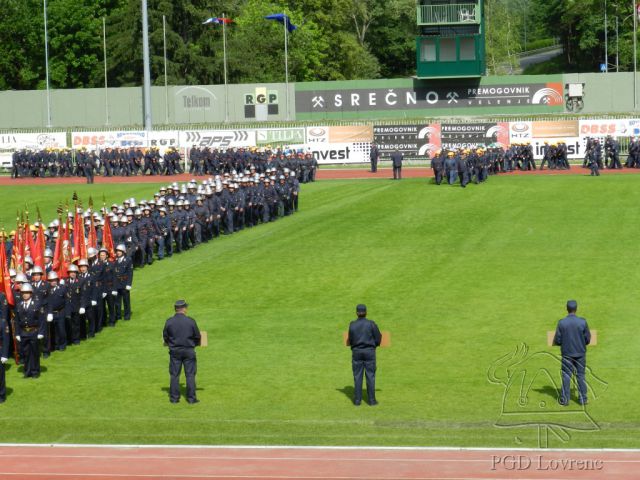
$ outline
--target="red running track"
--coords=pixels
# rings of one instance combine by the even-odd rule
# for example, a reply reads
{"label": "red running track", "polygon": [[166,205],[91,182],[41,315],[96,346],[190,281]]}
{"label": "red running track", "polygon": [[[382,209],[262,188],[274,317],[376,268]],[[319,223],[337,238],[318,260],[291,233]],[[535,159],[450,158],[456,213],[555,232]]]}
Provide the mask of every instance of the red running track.
{"label": "red running track", "polygon": [[[153,183],[189,182],[191,179],[202,180],[210,176],[195,176],[184,174],[172,176],[161,176],[105,177],[95,176],[95,184]],[[344,179],[392,178],[392,168],[380,168],[376,174],[364,169],[330,169],[326,168],[318,170],[317,180]],[[13,179],[4,175],[0,180],[0,186],[19,185],[79,184],[85,184],[86,180],[81,177],[47,178],[25,178]],[[571,170],[553,170],[517,171],[499,175],[502,176],[539,175],[551,176],[562,175],[589,175],[589,170],[574,165]],[[402,172],[403,178],[434,177],[431,168],[420,167],[405,167]],[[604,169],[600,171],[603,175],[636,174],[640,173],[639,169],[608,170]]]}
{"label": "red running track", "polygon": [[214,479],[389,480],[393,479],[426,480],[531,479],[561,480],[590,479],[627,480],[640,478],[640,451],[554,450],[503,450],[409,449],[242,447],[173,447],[19,446],[0,446],[0,478],[20,480],[73,479],[119,480],[124,479]]}

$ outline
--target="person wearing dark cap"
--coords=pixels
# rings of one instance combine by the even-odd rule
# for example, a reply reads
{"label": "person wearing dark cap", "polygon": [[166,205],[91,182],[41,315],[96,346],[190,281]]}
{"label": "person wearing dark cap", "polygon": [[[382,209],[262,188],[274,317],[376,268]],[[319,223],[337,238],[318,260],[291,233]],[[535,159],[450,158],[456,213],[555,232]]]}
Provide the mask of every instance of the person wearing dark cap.
{"label": "person wearing dark cap", "polygon": [[352,365],[354,380],[354,404],[357,406],[361,404],[362,396],[362,390],[363,372],[366,376],[367,392],[369,405],[373,406],[377,404],[375,396],[376,348],[381,344],[381,334],[375,322],[366,318],[367,310],[365,305],[359,304],[356,309],[358,318],[350,323],[348,335],[348,343],[351,347],[352,353]]}
{"label": "person wearing dark cap", "polygon": [[170,390],[169,395],[171,403],[178,403],[180,396],[179,378],[183,367],[185,372],[187,391],[187,403],[197,403],[195,378],[197,367],[195,347],[200,345],[201,335],[195,320],[186,315],[188,304],[183,300],[177,300],[174,306],[176,314],[166,321],[163,332],[164,342],[169,348],[170,361],[169,365],[170,381]]}
{"label": "person wearing dark cap", "polygon": [[583,405],[587,404],[587,392],[585,379],[586,357],[586,346],[590,343],[591,337],[589,328],[585,319],[576,315],[577,309],[577,303],[574,299],[567,302],[567,309],[568,315],[559,321],[557,327],[554,339],[554,344],[561,346],[562,364],[562,390],[559,403],[564,406],[568,405],[570,398],[570,384],[574,371],[577,375],[579,395],[579,403]]}

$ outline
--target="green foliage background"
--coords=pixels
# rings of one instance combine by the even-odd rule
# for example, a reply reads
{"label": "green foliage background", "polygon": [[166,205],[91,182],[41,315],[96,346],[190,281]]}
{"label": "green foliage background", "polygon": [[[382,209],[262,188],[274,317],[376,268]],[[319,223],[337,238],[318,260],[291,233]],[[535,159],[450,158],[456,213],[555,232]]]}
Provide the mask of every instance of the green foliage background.
{"label": "green foliage background", "polygon": [[[303,2],[288,0],[148,0],[153,83],[164,84],[162,16],[167,18],[168,83],[173,84],[223,84],[222,26],[201,25],[207,17],[226,15],[236,22],[228,28],[229,82],[236,83],[284,81],[283,32],[280,24],[263,20],[266,14],[286,12],[300,28],[290,36],[290,72],[292,81],[334,80],[407,77],[415,74],[416,1],[412,0],[308,0]],[[106,18],[107,74],[110,87],[134,86],[142,84],[141,0],[47,0],[51,84],[53,88],[80,88],[103,87],[104,81],[102,18]],[[568,62],[588,71],[596,70],[598,63],[593,51],[601,49],[603,11],[596,0],[486,0],[488,73],[504,73],[517,63],[515,55],[538,41],[558,37],[566,44]],[[43,0],[0,0],[0,90],[43,89],[45,84]],[[614,15],[619,13],[621,24],[621,63],[625,69],[630,65],[630,23],[621,0],[610,0],[611,29]]]}

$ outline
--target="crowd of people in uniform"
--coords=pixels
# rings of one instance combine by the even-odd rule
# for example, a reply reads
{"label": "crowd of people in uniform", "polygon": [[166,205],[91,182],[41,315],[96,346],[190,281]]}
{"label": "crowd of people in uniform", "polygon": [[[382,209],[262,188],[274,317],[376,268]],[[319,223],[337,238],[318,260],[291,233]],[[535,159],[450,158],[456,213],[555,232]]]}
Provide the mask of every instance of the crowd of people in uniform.
{"label": "crowd of people in uniform", "polygon": [[[477,184],[486,182],[490,175],[518,170],[525,171],[537,169],[532,144],[527,143],[514,143],[506,149],[500,146],[479,147],[475,148],[441,149],[437,150],[431,161],[431,167],[434,173],[436,185],[439,185],[446,181],[449,185],[454,185],[459,179],[461,187],[465,187],[472,181]],[[545,163],[549,169],[569,169],[566,144],[561,142],[549,145],[546,141],[543,150],[543,158],[540,164],[540,170],[544,169]]]}
{"label": "crowd of people in uniform", "polygon": [[[611,136],[607,136],[602,144],[599,138],[587,138],[585,155],[583,163],[583,168],[590,168],[592,176],[600,176],[599,170],[603,168],[614,169],[622,169],[622,165],[620,161],[620,145],[618,140]],[[629,155],[624,167],[631,168],[640,168],[640,141],[632,137],[629,147]]]}
{"label": "crowd of people in uniform", "polygon": [[[489,175],[518,170],[519,171],[538,170],[531,143],[513,143],[506,149],[501,147],[442,149],[437,151],[431,161],[431,167],[438,185],[446,181],[450,186],[459,180],[462,187],[466,187],[470,182],[481,183],[487,180]],[[608,136],[602,141],[597,138],[587,137],[585,155],[582,167],[591,169],[591,175],[600,176],[599,170],[603,168],[612,169],[623,169],[620,159],[620,142],[614,137]],[[542,150],[542,157],[538,169],[566,170],[570,169],[567,146],[565,142],[550,143],[545,140]],[[640,168],[640,138],[633,137],[630,142],[628,159],[624,165],[625,168]]]}
{"label": "crowd of people in uniform", "polygon": [[[12,159],[11,178],[28,177],[86,177],[88,183],[92,183],[95,176],[111,177],[118,176],[160,175],[173,175],[185,173],[183,159],[179,150],[174,147],[167,148],[163,155],[157,147],[106,148],[98,151],[83,148],[77,150],[50,148],[37,151],[25,149],[14,152]],[[262,148],[257,147],[220,149],[194,146],[187,151],[188,173],[197,176],[210,175],[214,176],[235,171],[243,171],[253,166],[257,173],[266,173],[270,169],[282,170],[286,168],[299,173],[299,181],[303,183],[314,181],[318,164],[312,154],[286,149],[273,149],[269,146]]]}
{"label": "crowd of people in uniform", "polygon": [[[54,351],[63,351],[69,346],[95,336],[106,326],[115,326],[117,321],[131,319],[130,291],[133,283],[134,266],[140,268],[205,243],[221,235],[228,235],[243,229],[274,221],[297,211],[300,188],[299,173],[286,167],[282,169],[270,168],[259,174],[255,166],[250,165],[247,170],[216,175],[199,184],[194,180],[182,185],[175,183],[159,189],[150,200],[127,199],[99,212],[88,209],[82,213],[87,232],[92,228],[96,231],[97,248],[88,248],[86,258],[78,258],[67,266],[63,280],[54,268],[54,258],[61,227],[61,219],[51,221],[45,231],[44,267],[35,266],[33,258],[26,256],[18,268],[8,270],[16,306],[10,307],[7,297],[0,291],[0,358],[3,365],[12,353],[24,366],[24,377],[38,377],[40,373],[40,356],[47,357]],[[4,242],[7,262],[12,258],[16,232],[11,232]],[[36,224],[30,228],[34,237],[40,227]],[[0,401],[6,395],[0,383]],[[68,221],[69,235],[73,236],[73,227]],[[108,245],[116,246],[110,253]],[[107,216],[109,229],[105,228]]]}

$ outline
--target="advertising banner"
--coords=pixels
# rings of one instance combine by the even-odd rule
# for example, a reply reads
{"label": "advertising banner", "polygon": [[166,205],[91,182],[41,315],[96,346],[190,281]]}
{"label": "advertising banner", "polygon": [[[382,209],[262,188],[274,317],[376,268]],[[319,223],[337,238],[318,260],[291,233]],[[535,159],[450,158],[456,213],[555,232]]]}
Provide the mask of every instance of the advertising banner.
{"label": "advertising banner", "polygon": [[124,131],[106,131],[102,132],[72,132],[72,148],[76,149],[85,148],[89,150],[101,150],[107,148],[116,148],[143,147],[147,147],[147,132],[143,131],[134,131],[130,132]]}
{"label": "advertising banner", "polygon": [[245,147],[256,146],[256,130],[194,130],[192,131],[184,131],[180,132],[180,145],[185,148],[189,148],[194,146],[203,147],[208,147],[212,149],[225,149],[235,147]]}
{"label": "advertising banner", "polygon": [[6,168],[10,167],[12,163],[12,157],[14,152],[22,149],[41,150],[47,148],[66,148],[68,145],[67,140],[67,136],[65,132],[48,132],[46,133],[6,133],[0,134],[0,165]]}
{"label": "advertising banner", "polygon": [[67,136],[65,132],[49,132],[45,133],[6,133],[0,134],[0,152],[12,152],[23,149],[27,149],[40,150],[46,148],[67,148]]}
{"label": "advertising banner", "polygon": [[535,138],[575,137],[579,136],[579,126],[577,120],[561,120],[559,121],[536,121],[532,122],[532,137]]}
{"label": "advertising banner", "polygon": [[370,142],[334,143],[327,143],[317,142],[298,145],[292,145],[291,148],[311,153],[319,164],[336,164],[359,163],[365,163],[370,161]]}
{"label": "advertising banner", "polygon": [[148,132],[147,139],[147,147],[154,147],[159,149],[162,156],[168,148],[172,147],[179,148],[179,131],[152,131]]}
{"label": "advertising banner", "polygon": [[533,148],[534,158],[538,160],[543,158],[543,151],[544,143],[546,140],[549,144],[563,142],[567,145],[567,157],[570,159],[583,159],[586,152],[586,137],[579,137],[561,137],[537,138],[531,141],[531,144]]}
{"label": "advertising banner", "polygon": [[373,127],[373,137],[374,142],[378,147],[382,156],[388,156],[397,149],[399,151],[406,155],[411,156],[417,155],[418,149],[418,137],[419,125],[382,125]]}
{"label": "advertising banner", "polygon": [[441,148],[450,150],[454,150],[460,148],[468,148],[485,147],[494,144],[499,144],[506,147],[509,143],[509,128],[507,123],[469,123],[465,124],[442,124],[440,136],[441,144]]}
{"label": "advertising banner", "polygon": [[307,143],[340,143],[363,142],[369,142],[373,141],[373,127],[369,125],[363,126],[324,126],[306,127]]}
{"label": "advertising banner", "polygon": [[532,139],[533,133],[533,129],[532,122],[509,122],[509,143],[520,143],[524,141],[528,141]]}
{"label": "advertising banner", "polygon": [[280,129],[260,129],[256,130],[256,141],[258,146],[275,145],[304,144],[306,141],[305,128],[282,128]]}
{"label": "advertising banner", "polygon": [[640,120],[626,119],[614,119],[610,120],[579,120],[579,132],[580,136],[599,137],[605,137],[609,135],[619,137],[634,136],[640,134]]}
{"label": "advertising banner", "polygon": [[296,91],[296,111],[300,113],[411,110],[435,108],[458,109],[490,106],[495,108],[532,105],[557,106],[563,105],[563,85],[559,83],[483,85],[468,83],[450,83],[445,86],[398,88],[364,88]]}

